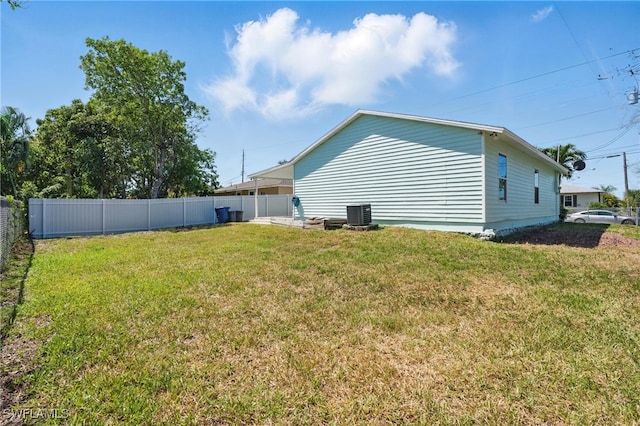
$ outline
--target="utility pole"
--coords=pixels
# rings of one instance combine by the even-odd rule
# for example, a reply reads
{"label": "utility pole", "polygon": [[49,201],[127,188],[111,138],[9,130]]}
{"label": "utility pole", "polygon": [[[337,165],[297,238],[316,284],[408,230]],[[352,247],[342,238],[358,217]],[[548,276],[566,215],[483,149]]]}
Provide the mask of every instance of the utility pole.
{"label": "utility pole", "polygon": [[245,172],[245,157],[244,148],[242,151],[242,169],[241,173],[242,177],[242,183],[244,183],[245,179],[244,180]]}
{"label": "utility pole", "polygon": [[627,170],[628,168],[626,158],[626,152],[623,152],[623,166],[624,176],[625,192],[624,194],[626,202],[627,211],[627,215],[631,215],[630,206],[629,194],[628,175]]}

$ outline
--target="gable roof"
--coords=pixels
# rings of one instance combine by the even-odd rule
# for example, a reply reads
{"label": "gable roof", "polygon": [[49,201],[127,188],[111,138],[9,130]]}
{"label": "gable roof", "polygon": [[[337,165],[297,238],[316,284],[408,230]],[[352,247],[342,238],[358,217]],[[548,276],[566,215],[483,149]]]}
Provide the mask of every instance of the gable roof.
{"label": "gable roof", "polygon": [[567,184],[562,184],[560,188],[560,193],[563,194],[569,194],[592,193],[604,193],[601,190],[592,188],[586,188],[578,186]]}
{"label": "gable roof", "polygon": [[559,172],[564,174],[568,172],[563,166],[559,164],[535,147],[504,127],[433,118],[414,115],[365,110],[358,110],[315,142],[293,158],[290,162],[249,175],[250,179],[273,178],[293,178],[293,167],[298,161],[348,126],[357,119],[362,116],[374,116],[391,118],[463,128],[502,135],[509,141],[513,143],[523,151],[536,158],[546,163]]}
{"label": "gable roof", "polygon": [[[292,187],[294,182],[290,179],[264,179],[258,181],[258,189],[268,187]],[[214,193],[220,193],[236,191],[249,190],[254,190],[256,187],[256,181],[248,181],[242,183],[221,188],[215,190]]]}

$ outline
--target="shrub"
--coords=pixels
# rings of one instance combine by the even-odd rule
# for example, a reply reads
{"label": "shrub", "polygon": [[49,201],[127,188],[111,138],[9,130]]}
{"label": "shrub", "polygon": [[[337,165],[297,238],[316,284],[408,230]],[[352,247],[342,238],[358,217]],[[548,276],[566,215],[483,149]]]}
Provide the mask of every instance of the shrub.
{"label": "shrub", "polygon": [[564,221],[566,218],[568,214],[568,210],[566,207],[562,206],[560,208],[560,212],[559,217],[561,221]]}
{"label": "shrub", "polygon": [[592,202],[588,204],[589,209],[607,209],[610,207],[605,204],[600,202]]}

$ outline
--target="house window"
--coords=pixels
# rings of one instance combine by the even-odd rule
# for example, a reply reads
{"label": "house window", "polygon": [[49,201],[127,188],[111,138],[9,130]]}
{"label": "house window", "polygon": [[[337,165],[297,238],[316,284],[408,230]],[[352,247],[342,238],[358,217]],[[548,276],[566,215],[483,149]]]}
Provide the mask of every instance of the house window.
{"label": "house window", "polygon": [[499,193],[499,200],[507,201],[507,158],[504,154],[499,154],[498,163],[498,173],[499,187],[498,185]]}
{"label": "house window", "polygon": [[563,201],[564,207],[574,207],[573,198],[573,196],[571,195],[566,195],[562,198],[564,198],[564,203]]}
{"label": "house window", "polygon": [[534,202],[535,204],[539,204],[539,170],[535,170],[534,173]]}

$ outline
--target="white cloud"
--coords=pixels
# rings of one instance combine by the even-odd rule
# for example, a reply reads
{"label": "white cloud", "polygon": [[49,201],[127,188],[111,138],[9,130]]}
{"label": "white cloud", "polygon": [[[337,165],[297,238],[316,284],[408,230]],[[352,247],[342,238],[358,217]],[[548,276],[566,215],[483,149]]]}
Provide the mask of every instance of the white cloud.
{"label": "white cloud", "polygon": [[553,11],[554,10],[553,6],[548,6],[546,7],[538,10],[533,14],[531,16],[531,20],[536,23],[540,22],[547,18]]}
{"label": "white cloud", "polygon": [[459,65],[450,50],[456,39],[456,26],[451,23],[444,23],[425,13],[418,13],[409,19],[402,15],[385,15],[369,14],[355,20],[352,28],[334,33],[325,32],[298,24],[298,14],[290,9],[283,7],[265,19],[247,22],[236,27],[237,38],[228,46],[228,54],[233,64],[233,75],[221,78],[203,89],[228,112],[240,109],[252,109],[274,119],[301,116],[330,104],[354,105],[376,101],[383,83],[392,79],[400,79],[412,70],[424,68],[437,76],[452,77]]}

